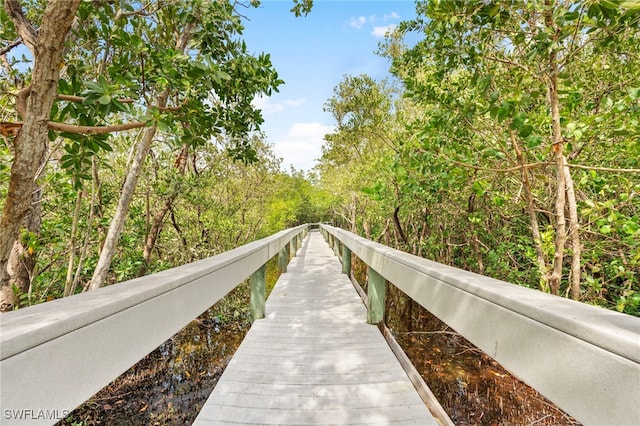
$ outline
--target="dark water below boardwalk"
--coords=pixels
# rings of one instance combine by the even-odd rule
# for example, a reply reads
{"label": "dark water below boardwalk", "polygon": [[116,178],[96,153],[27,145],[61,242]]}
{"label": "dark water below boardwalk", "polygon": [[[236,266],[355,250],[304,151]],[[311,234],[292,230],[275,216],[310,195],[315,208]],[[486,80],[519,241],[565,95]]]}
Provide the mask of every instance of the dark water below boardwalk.
{"label": "dark water below boardwalk", "polygon": [[452,420],[457,425],[550,425],[575,426],[580,424],[532,388],[512,375],[495,361],[421,307],[414,306],[412,312],[420,321],[414,321],[411,332],[394,332],[396,339],[421,375]]}
{"label": "dark water below boardwalk", "polygon": [[236,311],[231,318],[223,318],[212,308],[139,362],[71,414],[70,418],[59,424],[64,425],[107,425],[191,425],[249,328],[250,322],[247,313]]}

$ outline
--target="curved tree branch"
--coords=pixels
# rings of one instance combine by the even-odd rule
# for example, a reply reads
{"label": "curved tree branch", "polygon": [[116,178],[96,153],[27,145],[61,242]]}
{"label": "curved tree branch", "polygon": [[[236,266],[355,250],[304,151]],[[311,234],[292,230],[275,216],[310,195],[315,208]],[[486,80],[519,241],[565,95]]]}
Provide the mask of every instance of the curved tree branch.
{"label": "curved tree branch", "polygon": [[35,56],[35,46],[38,35],[37,31],[24,15],[21,2],[18,0],[5,0],[5,10],[12,19],[17,32],[22,39],[22,41],[27,47],[30,50],[31,54]]}
{"label": "curved tree branch", "polygon": [[[62,132],[90,135],[112,133],[145,127],[148,122],[141,122],[139,121],[115,125],[97,126],[91,126],[75,125],[50,121],[47,124],[48,129],[51,130]],[[5,136],[14,136],[18,134],[24,123],[19,122],[2,122],[0,125],[0,133]]]}

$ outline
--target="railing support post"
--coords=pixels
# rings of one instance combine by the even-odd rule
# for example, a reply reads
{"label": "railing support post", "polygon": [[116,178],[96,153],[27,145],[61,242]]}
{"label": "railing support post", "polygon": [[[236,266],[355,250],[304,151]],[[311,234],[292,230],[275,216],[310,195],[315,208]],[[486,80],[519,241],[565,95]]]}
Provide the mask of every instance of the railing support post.
{"label": "railing support post", "polygon": [[291,240],[289,245],[290,249],[290,257],[292,258],[296,256],[297,250],[297,236],[293,236]]}
{"label": "railing support post", "polygon": [[368,281],[368,295],[367,318],[367,322],[370,324],[378,324],[384,320],[386,290],[385,286],[386,282],[384,278],[372,268],[368,266],[367,271]]}
{"label": "railing support post", "polygon": [[250,295],[251,317],[252,321],[266,317],[265,316],[266,288],[265,287],[266,264],[261,266],[258,270],[251,275],[250,282]]}
{"label": "railing support post", "polygon": [[285,244],[285,246],[281,248],[278,254],[278,267],[280,272],[282,273],[286,273],[287,271],[288,257],[287,247]]}
{"label": "railing support post", "polygon": [[342,273],[347,275],[350,276],[351,266],[351,251],[347,246],[343,244],[342,249]]}

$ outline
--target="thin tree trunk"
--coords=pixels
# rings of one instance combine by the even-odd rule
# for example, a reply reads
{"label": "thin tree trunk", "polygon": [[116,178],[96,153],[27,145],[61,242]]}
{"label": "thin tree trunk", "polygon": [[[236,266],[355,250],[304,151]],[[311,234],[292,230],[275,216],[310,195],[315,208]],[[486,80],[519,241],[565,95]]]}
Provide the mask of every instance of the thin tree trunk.
{"label": "thin tree trunk", "polygon": [[[89,285],[88,290],[94,290],[103,286],[106,280],[113,257],[129,211],[129,207],[132,200],[136,185],[144,164],[145,159],[157,130],[157,126],[153,125],[145,130],[141,139],[136,143],[135,154],[126,177],[114,216],[107,232],[100,256]],[[168,97],[168,90],[160,96],[159,105],[163,100],[165,104]]]}
{"label": "thin tree trunk", "polygon": [[100,188],[100,183],[98,174],[97,163],[95,156],[92,159],[92,170],[93,174],[92,185],[91,201],[89,210],[89,214],[87,222],[87,228],[85,238],[76,269],[71,289],[70,290],[69,295],[73,295],[80,281],[83,266],[90,246],[91,236],[93,226],[94,212],[98,207],[97,205],[98,195]]}
{"label": "thin tree trunk", "polygon": [[[478,269],[480,274],[484,274],[485,270],[481,252],[479,244],[479,240],[477,234],[475,225],[472,221],[469,226],[470,230],[471,238],[472,242],[472,246],[478,265]],[[472,194],[468,200],[468,212],[471,216],[475,211],[475,195]]]}
{"label": "thin tree trunk", "polygon": [[[565,209],[566,201],[566,184],[564,158],[564,141],[562,136],[562,132],[558,92],[558,73],[557,52],[553,49],[549,57],[548,94],[552,124],[552,136],[553,150],[555,154],[556,176],[556,199],[555,204],[556,216],[555,231],[556,229],[555,242],[555,250],[552,270],[549,279],[549,283],[552,294],[558,295],[563,272],[564,250],[567,238],[566,227]],[[549,29],[554,28],[552,10],[548,10],[545,14],[545,23]],[[544,4],[551,5],[550,1],[546,0]]]}
{"label": "thin tree trunk", "polygon": [[63,296],[65,297],[70,296],[73,285],[75,257],[76,255],[76,244],[78,224],[82,203],[82,199],[85,191],[81,189],[77,193],[76,204],[73,218],[69,246],[70,244],[70,252]]}
{"label": "thin tree trunk", "polygon": [[21,3],[17,0],[4,0],[5,11],[12,18],[19,34],[33,53],[34,65],[28,98],[24,115],[22,128],[14,140],[14,157],[11,170],[8,190],[0,223],[0,310],[12,310],[15,302],[7,268],[10,255],[20,238],[20,229],[26,217],[33,208],[32,203],[36,175],[43,159],[48,145],[48,124],[52,105],[55,100],[60,67],[62,61],[64,41],[70,28],[81,0],[52,0],[47,3],[37,38],[35,30],[23,15]]}
{"label": "thin tree trunk", "polygon": [[353,233],[357,233],[357,196],[354,191],[352,194],[351,212],[350,223],[350,231]]}
{"label": "thin tree trunk", "polygon": [[[146,157],[148,153],[157,130],[157,126],[153,125],[145,129],[142,137],[135,145],[135,153],[126,177],[114,216],[108,230],[99,260],[88,288],[90,290],[94,290],[103,286],[106,280],[112,260],[116,250],[118,241],[121,235],[138,180],[143,168]],[[187,24],[186,28],[180,36],[176,44],[176,49],[183,53],[191,36],[191,31],[193,24]],[[169,89],[166,89],[158,98],[157,107],[162,108],[166,106],[169,95]]]}
{"label": "thin tree trunk", "polygon": [[388,228],[391,220],[392,219],[388,218],[385,223],[385,226],[383,230],[377,239],[377,242],[381,242],[384,237],[385,239],[386,245],[388,245],[388,238],[387,234]]}
{"label": "thin tree trunk", "polygon": [[366,218],[363,218],[363,229],[365,236],[365,238],[370,239],[371,239],[371,233],[369,224]]}
{"label": "thin tree trunk", "polygon": [[[536,253],[537,263],[540,279],[540,287],[542,291],[549,292],[549,287],[547,263],[545,258],[539,226],[535,209],[534,201],[529,176],[530,172],[526,167],[521,167],[521,181],[523,188],[527,209],[529,214],[534,248]],[[525,162],[522,150],[513,131],[511,131],[511,137],[518,161],[521,166],[524,166]]]}
{"label": "thin tree trunk", "polygon": [[406,235],[405,234],[403,230],[398,216],[400,208],[398,205],[394,210],[393,217],[394,224],[399,237],[405,246],[408,244]]}
{"label": "thin tree trunk", "polygon": [[172,224],[174,228],[181,240],[182,245],[185,250],[185,252],[188,252],[188,248],[189,248],[187,241],[183,234],[181,229],[178,224],[175,216],[175,212],[173,208],[173,206],[170,211],[170,215]]}
{"label": "thin tree trunk", "polygon": [[570,295],[572,299],[579,300],[581,293],[581,255],[580,228],[576,199],[573,181],[567,161],[566,157],[563,155],[563,163],[565,167],[565,183],[567,195],[567,205],[569,213],[569,221],[570,225],[569,232],[572,248],[572,259],[571,274]]}
{"label": "thin tree trunk", "polygon": [[417,256],[422,257],[423,247],[423,243],[425,238],[427,234],[428,226],[427,219],[428,221],[428,215],[427,210],[425,207],[424,214],[424,220],[423,222],[418,244]]}
{"label": "thin tree trunk", "polygon": [[[144,275],[148,268],[152,253],[159,235],[162,229],[166,215],[171,209],[175,200],[178,196],[180,191],[180,187],[174,187],[170,195],[165,200],[162,207],[156,213],[153,218],[153,222],[144,244],[143,253],[143,257],[144,261],[140,268],[139,273],[140,276]],[[188,145],[183,145],[176,161],[178,172],[181,176],[185,175],[188,150]]]}

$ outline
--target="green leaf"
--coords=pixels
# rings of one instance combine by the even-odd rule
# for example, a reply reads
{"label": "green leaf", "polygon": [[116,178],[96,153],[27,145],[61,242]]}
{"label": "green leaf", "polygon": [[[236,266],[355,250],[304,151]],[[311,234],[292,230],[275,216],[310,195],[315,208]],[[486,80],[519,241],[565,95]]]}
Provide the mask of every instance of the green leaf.
{"label": "green leaf", "polygon": [[105,141],[100,139],[95,139],[95,143],[101,148],[106,151],[110,152],[114,150],[113,149],[112,146]]}
{"label": "green leaf", "polygon": [[89,82],[85,82],[85,85],[89,91],[99,93],[104,93],[104,89],[101,86],[94,82],[88,81]]}
{"label": "green leaf", "polygon": [[637,223],[633,221],[630,220],[623,224],[622,229],[623,232],[629,235],[633,235],[637,233],[640,229],[640,225]]}
{"label": "green leaf", "polygon": [[170,129],[170,124],[164,121],[158,120],[157,122],[157,126],[160,131],[165,132],[169,131]]}
{"label": "green leaf", "polygon": [[111,106],[113,111],[116,112],[125,112],[127,111],[127,107],[123,103],[118,100],[114,98],[112,98],[111,101]]}
{"label": "green leaf", "polygon": [[543,143],[543,139],[542,136],[535,134],[537,135],[530,135],[526,140],[526,144],[529,149],[531,149],[535,148],[539,146]]}
{"label": "green leaf", "polygon": [[111,103],[111,96],[105,94],[98,99],[98,103],[99,103],[102,105],[107,105]]}
{"label": "green leaf", "polygon": [[520,137],[525,138],[529,137],[532,133],[534,129],[533,126],[529,125],[530,124],[526,124],[520,127],[518,132]]}
{"label": "green leaf", "polygon": [[100,99],[102,95],[98,93],[92,93],[85,97],[82,103],[84,104],[82,105],[89,105],[94,104]]}
{"label": "green leaf", "polygon": [[567,21],[572,21],[578,18],[579,17],[579,13],[576,11],[569,11],[564,14],[564,19]]}

